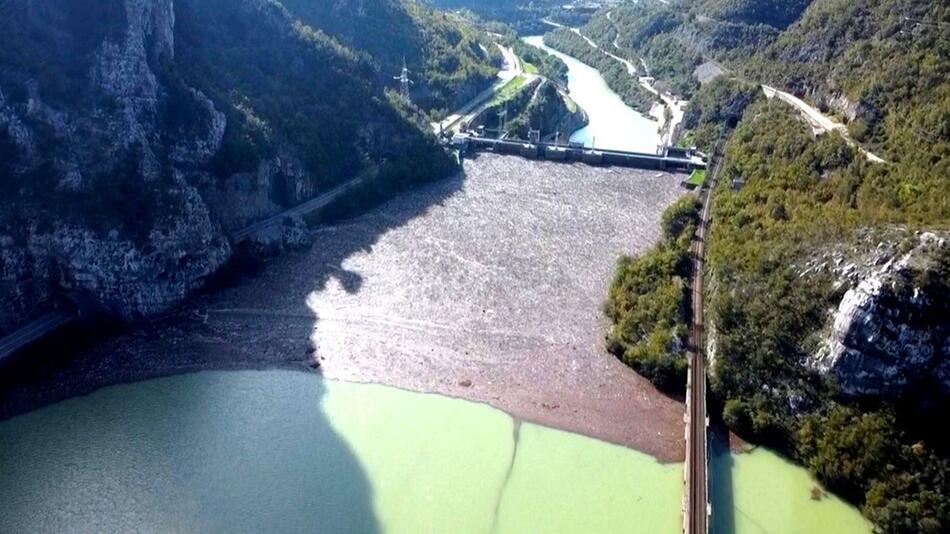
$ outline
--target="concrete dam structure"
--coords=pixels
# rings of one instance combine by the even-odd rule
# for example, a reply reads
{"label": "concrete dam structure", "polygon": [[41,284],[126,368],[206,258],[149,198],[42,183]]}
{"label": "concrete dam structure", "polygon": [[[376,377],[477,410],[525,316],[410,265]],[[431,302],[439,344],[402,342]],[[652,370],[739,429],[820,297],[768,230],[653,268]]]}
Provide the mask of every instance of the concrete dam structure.
{"label": "concrete dam structure", "polygon": [[579,162],[591,165],[618,166],[664,171],[685,172],[706,168],[705,160],[695,154],[692,150],[673,147],[663,147],[658,154],[653,154],[615,150],[603,150],[574,145],[561,145],[537,141],[531,142],[525,141],[490,138],[467,134],[457,134],[451,139],[451,144],[460,150],[462,155],[475,151],[483,150],[500,154],[515,155],[530,159],[541,159],[566,162]]}

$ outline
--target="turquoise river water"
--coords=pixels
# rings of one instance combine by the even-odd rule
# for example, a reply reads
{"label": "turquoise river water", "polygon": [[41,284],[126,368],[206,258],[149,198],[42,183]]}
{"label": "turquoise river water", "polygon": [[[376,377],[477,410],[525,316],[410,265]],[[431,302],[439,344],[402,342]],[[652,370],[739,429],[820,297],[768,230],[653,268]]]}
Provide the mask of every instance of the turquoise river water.
{"label": "turquoise river water", "polygon": [[659,123],[654,120],[639,113],[625,104],[619,95],[610,90],[599,71],[583,63],[572,57],[544,45],[542,36],[530,36],[523,39],[526,43],[539,48],[560,58],[568,67],[568,88],[572,99],[587,112],[589,120],[588,126],[574,133],[569,140],[598,148],[655,153],[660,142]]}

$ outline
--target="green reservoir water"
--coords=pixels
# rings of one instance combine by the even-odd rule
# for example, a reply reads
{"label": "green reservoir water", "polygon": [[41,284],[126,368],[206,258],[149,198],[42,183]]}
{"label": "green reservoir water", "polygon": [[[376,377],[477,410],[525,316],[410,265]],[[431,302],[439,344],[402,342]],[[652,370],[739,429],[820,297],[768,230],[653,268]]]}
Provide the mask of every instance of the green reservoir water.
{"label": "green reservoir water", "polygon": [[[0,532],[121,532],[534,533],[679,533],[681,528],[682,464],[664,465],[641,453],[574,434],[512,420],[508,415],[485,405],[380,386],[332,382],[303,372],[207,372],[111,387],[0,423]],[[868,533],[871,529],[856,510],[830,495],[817,502],[811,499],[812,482],[804,471],[763,448],[749,454],[716,454],[712,467],[715,534]]]}
{"label": "green reservoir water", "polygon": [[713,534],[870,534],[871,526],[856,509],[835,496],[826,493],[817,501],[812,499],[812,488],[817,486],[805,470],[765,448],[757,448],[750,452],[741,454],[723,453],[713,455],[710,467],[710,476],[713,484],[710,497],[713,508]]}
{"label": "green reservoir water", "polygon": [[479,404],[378,386],[329,382],[307,373],[275,372],[207,372],[112,387],[0,423],[0,532],[394,532],[398,533],[583,532],[679,532],[682,466],[658,464],[652,457],[596,440],[528,424],[516,425],[507,414]]}

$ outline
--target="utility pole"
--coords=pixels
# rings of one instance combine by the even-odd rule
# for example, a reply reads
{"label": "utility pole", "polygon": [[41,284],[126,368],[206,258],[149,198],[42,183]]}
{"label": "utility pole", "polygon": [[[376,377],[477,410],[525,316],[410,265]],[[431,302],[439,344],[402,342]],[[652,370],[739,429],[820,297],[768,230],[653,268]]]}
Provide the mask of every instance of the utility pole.
{"label": "utility pole", "polygon": [[407,67],[405,57],[403,59],[403,64],[401,74],[393,78],[400,82],[400,91],[403,97],[404,97],[408,100],[410,97],[410,85],[415,84],[409,77],[409,71]]}
{"label": "utility pole", "polygon": [[507,101],[502,109],[501,107],[498,112],[499,122],[499,138],[501,138],[505,135],[506,131],[506,122],[508,109],[507,108]]}

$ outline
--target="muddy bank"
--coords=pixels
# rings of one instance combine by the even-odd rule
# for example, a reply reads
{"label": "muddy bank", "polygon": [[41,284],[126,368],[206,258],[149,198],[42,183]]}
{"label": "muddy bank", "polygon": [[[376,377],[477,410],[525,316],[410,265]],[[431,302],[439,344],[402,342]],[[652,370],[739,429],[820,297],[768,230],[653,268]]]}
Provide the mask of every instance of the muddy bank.
{"label": "muddy bank", "polygon": [[313,249],[273,260],[262,274],[238,286],[197,299],[171,315],[76,355],[66,364],[19,381],[0,392],[0,416],[8,416],[109,384],[202,369],[305,368],[316,358],[325,377],[360,382],[377,382],[418,391],[435,392],[488,403],[523,419],[630,446],[667,461],[683,460],[683,404],[662,394],[603,350],[606,323],[600,311],[618,254],[642,252],[656,241],[661,211],[681,194],[678,177],[653,171],[595,168],[484,155],[465,163],[465,176],[446,180],[399,197],[360,218],[316,231]]}

